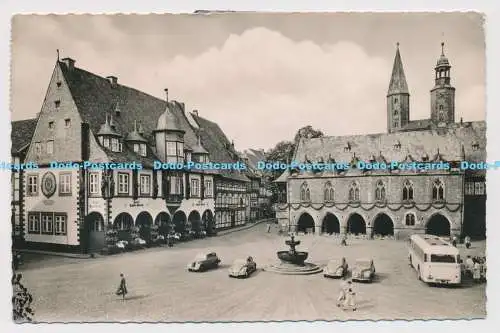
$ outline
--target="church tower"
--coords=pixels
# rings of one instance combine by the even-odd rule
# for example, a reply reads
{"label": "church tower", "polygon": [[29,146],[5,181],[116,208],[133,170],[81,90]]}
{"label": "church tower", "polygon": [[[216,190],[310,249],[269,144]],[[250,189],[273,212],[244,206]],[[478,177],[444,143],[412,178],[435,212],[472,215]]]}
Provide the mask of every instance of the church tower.
{"label": "church tower", "polygon": [[409,97],[410,97],[399,49],[399,43],[397,43],[397,47],[391,78],[387,95],[387,126],[389,134],[398,131],[409,123]]}
{"label": "church tower", "polygon": [[442,51],[441,55],[437,62],[435,69],[435,85],[431,92],[431,119],[433,123],[439,126],[446,126],[447,124],[455,122],[455,88],[450,85],[450,71],[451,67],[449,62],[444,53],[444,43],[441,43]]}

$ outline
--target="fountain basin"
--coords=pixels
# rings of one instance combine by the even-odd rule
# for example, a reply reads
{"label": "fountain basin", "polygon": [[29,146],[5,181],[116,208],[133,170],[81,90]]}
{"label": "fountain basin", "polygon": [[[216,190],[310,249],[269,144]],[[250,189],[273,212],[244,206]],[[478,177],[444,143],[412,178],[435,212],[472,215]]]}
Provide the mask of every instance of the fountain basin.
{"label": "fountain basin", "polygon": [[292,264],[297,265],[303,266],[304,265],[304,261],[308,258],[308,252],[302,252],[298,251],[294,252],[288,251],[278,251],[277,254],[278,258],[284,263]]}

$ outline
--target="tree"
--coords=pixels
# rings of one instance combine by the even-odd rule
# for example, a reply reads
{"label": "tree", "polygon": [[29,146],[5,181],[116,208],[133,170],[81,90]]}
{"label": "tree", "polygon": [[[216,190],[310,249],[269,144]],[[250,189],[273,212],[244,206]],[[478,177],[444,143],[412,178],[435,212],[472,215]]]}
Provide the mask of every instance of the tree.
{"label": "tree", "polygon": [[276,161],[285,163],[290,161],[293,156],[295,145],[293,142],[287,141],[280,141],[275,147],[270,150],[265,154],[267,161],[273,162],[277,162]]}
{"label": "tree", "polygon": [[28,291],[26,287],[21,283],[22,274],[18,274],[14,273],[11,282],[12,282],[13,290],[12,302],[13,308],[13,317],[14,321],[19,322],[31,322],[34,316],[34,312],[31,306],[33,299],[32,295]]}
{"label": "tree", "polygon": [[298,130],[294,138],[294,144],[297,145],[300,139],[303,138],[319,138],[324,136],[324,134],[321,130],[317,130],[313,129],[311,125],[310,125],[303,127]]}
{"label": "tree", "polygon": [[[311,125],[302,127],[298,130],[294,138],[294,142],[288,141],[282,141],[278,143],[275,147],[271,149],[265,154],[266,160],[270,162],[274,162],[289,163],[293,159],[293,155],[298,144],[301,138],[317,138],[325,136],[322,131],[314,129]],[[282,170],[272,172],[273,179],[277,178],[282,174]]]}

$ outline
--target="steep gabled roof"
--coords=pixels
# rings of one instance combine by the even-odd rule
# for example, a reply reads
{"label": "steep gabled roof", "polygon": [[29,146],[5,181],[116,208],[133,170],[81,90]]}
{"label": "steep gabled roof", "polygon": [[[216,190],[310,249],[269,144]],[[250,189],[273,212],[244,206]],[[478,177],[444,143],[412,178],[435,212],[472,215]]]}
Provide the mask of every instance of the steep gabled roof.
{"label": "steep gabled roof", "polygon": [[[236,157],[237,153],[232,150],[230,142],[218,124],[201,117],[191,112],[191,115],[200,127],[201,143],[209,153],[210,159],[213,162],[228,163],[233,163],[238,161]],[[250,181],[246,176],[239,172],[221,172],[221,175],[225,177],[241,181]]]}
{"label": "steep gabled roof", "polygon": [[[365,135],[335,136],[301,140],[298,145],[294,159],[300,162],[308,161],[316,162],[322,159],[326,161],[330,155],[339,163],[352,161],[354,157],[361,161],[370,161],[375,152],[389,162],[394,161],[401,162],[408,160],[408,156],[417,161],[422,161],[424,156],[429,158],[430,163],[436,156],[445,161],[460,161],[464,160],[477,162],[486,161],[486,123],[482,121],[454,125],[446,129],[446,133],[442,133],[438,130],[429,130],[423,131],[371,134]],[[281,181],[287,176],[282,174]]]}
{"label": "steep gabled roof", "polygon": [[29,145],[35,130],[37,122],[37,117],[32,119],[22,120],[18,121],[14,121],[11,123],[12,127],[11,132],[11,154],[17,153],[21,150]]}
{"label": "steep gabled roof", "polygon": [[[186,118],[184,104],[173,100],[168,102],[127,86],[112,82],[105,78],[76,67],[70,68],[63,62],[58,62],[83,121],[89,123],[93,133],[97,134],[106,121],[106,114],[112,115],[112,121],[117,132],[126,137],[134,131],[136,122],[143,132],[142,136],[147,140],[150,146],[155,146],[155,141],[153,131],[157,129],[158,121],[164,114],[168,108],[169,116],[175,116],[175,126],[183,130],[186,149],[190,149],[197,144],[196,134]],[[151,164],[152,158],[156,159],[152,151],[148,148],[148,158],[143,158],[132,151],[124,151],[131,148],[124,144],[124,150],[121,154],[105,150],[112,160],[121,161],[129,157],[129,161],[138,159],[146,161],[146,165]]]}
{"label": "steep gabled roof", "polygon": [[[144,130],[144,136],[150,143],[154,143],[154,139],[152,133],[156,127],[158,119],[166,109],[167,102],[138,90],[117,83],[113,84],[105,78],[76,67],[69,69],[64,62],[58,62],[83,121],[89,123],[93,133],[97,134],[100,128],[105,122],[107,113],[113,116],[113,122],[117,131],[124,136],[133,131],[134,127],[134,122],[138,121]],[[119,112],[115,112],[118,107]]]}

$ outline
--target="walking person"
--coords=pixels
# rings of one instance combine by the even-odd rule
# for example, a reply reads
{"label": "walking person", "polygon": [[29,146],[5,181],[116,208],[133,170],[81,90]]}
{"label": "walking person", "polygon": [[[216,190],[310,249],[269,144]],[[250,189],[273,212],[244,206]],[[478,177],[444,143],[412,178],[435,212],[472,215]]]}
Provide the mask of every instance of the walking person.
{"label": "walking person", "polygon": [[464,242],[467,249],[469,249],[471,246],[471,238],[469,236],[465,236]]}
{"label": "walking person", "polygon": [[346,293],[352,283],[350,280],[346,280],[346,279],[347,278],[343,277],[341,282],[340,287],[339,295],[337,301],[337,307],[340,307],[346,299]]}
{"label": "walking person", "polygon": [[347,309],[352,309],[352,311],[356,311],[357,310],[356,303],[356,298],[355,300],[356,295],[352,283],[350,283],[349,286],[348,290],[347,288],[344,304],[344,310]]}
{"label": "walking person", "polygon": [[473,270],[474,262],[471,257],[472,256],[468,255],[466,260],[465,263],[465,272],[468,277],[471,277],[472,275]]}
{"label": "walking person", "polygon": [[341,246],[347,246],[347,238],[346,234],[343,234],[341,242]]}
{"label": "walking person", "polygon": [[128,292],[126,285],[126,281],[124,276],[122,272],[120,275],[121,279],[120,284],[116,293],[116,295],[122,295],[122,299],[125,300],[125,296]]}
{"label": "walking person", "polygon": [[270,233],[271,229],[271,222],[268,222],[267,225],[267,233]]}
{"label": "walking person", "polygon": [[481,266],[479,262],[479,260],[475,260],[475,262],[473,266],[473,279],[475,283],[479,283],[481,278]]}

